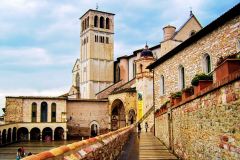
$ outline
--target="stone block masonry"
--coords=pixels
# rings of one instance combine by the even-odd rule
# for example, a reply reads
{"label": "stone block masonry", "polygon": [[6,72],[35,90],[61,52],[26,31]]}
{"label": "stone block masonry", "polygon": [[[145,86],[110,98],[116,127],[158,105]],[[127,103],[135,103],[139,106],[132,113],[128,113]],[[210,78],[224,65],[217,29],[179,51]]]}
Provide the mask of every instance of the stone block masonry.
{"label": "stone block masonry", "polygon": [[156,130],[156,136],[161,140],[179,156],[183,159],[196,159],[200,160],[213,159],[240,159],[240,112],[240,87],[239,72],[238,72],[221,81],[216,83],[212,86],[202,92],[201,95],[194,97],[188,101],[174,107],[171,112],[164,113],[156,118],[156,126],[158,126]]}

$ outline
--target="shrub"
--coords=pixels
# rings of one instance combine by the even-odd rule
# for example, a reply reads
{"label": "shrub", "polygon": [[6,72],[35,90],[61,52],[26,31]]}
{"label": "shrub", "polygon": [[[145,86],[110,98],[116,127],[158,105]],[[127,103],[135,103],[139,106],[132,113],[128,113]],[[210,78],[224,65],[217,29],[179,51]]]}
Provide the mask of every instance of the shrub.
{"label": "shrub", "polygon": [[237,53],[233,54],[232,54],[225,56],[220,56],[217,62],[217,66],[218,66],[223,63],[226,59],[240,59],[240,52]]}
{"label": "shrub", "polygon": [[171,97],[174,98],[178,98],[182,96],[182,92],[180,90],[179,92],[171,93]]}
{"label": "shrub", "polygon": [[194,78],[192,79],[191,83],[193,86],[197,86],[199,82],[199,80],[213,80],[213,79],[212,75],[208,75],[204,73],[200,73],[202,74],[196,74]]}
{"label": "shrub", "polygon": [[193,86],[189,86],[189,87],[183,89],[182,91],[188,93],[189,95],[193,95],[194,94],[194,90]]}

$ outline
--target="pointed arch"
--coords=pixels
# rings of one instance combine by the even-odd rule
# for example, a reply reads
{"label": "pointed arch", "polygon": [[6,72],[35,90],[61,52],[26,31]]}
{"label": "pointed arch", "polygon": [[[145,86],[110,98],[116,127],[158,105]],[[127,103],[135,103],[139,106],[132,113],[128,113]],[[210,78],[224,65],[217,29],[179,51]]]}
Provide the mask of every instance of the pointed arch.
{"label": "pointed arch", "polygon": [[106,18],[106,29],[110,29],[110,19],[108,18]]}
{"label": "pointed arch", "polygon": [[209,73],[212,71],[211,58],[209,54],[207,52],[205,55],[204,53],[203,60],[203,69],[204,73],[208,74]]}
{"label": "pointed arch", "polygon": [[94,16],[94,27],[98,27],[98,16],[96,16],[98,15]]}
{"label": "pointed arch", "polygon": [[104,28],[104,17],[101,16],[100,19],[100,28]]}

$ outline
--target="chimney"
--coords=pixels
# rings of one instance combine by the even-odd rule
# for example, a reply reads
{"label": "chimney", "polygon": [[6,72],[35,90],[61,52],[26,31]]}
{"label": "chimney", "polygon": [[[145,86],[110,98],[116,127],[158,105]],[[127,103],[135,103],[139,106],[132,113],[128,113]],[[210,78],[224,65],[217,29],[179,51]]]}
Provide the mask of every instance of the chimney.
{"label": "chimney", "polygon": [[164,36],[164,41],[167,40],[168,40],[174,35],[176,28],[176,27],[169,25],[168,25],[163,28]]}

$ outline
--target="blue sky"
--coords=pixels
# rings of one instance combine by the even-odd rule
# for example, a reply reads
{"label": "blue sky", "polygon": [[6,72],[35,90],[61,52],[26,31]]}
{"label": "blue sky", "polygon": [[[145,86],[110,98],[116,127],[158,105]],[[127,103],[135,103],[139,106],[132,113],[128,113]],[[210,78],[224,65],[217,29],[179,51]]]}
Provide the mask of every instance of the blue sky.
{"label": "blue sky", "polygon": [[71,70],[77,57],[79,57],[80,39],[79,41],[80,29],[80,23],[78,18],[89,9],[95,9],[97,2],[100,10],[115,13],[115,58],[122,55],[131,54],[132,51],[144,47],[146,40],[150,46],[158,44],[162,39],[162,28],[166,25],[170,24],[179,27],[188,19],[190,7],[192,8],[193,12],[203,26],[205,26],[235,5],[240,1],[238,0],[143,0],[49,0],[0,0],[0,108],[5,106],[5,96],[13,96],[26,95],[33,96],[42,95],[57,96],[67,92],[71,84]]}

